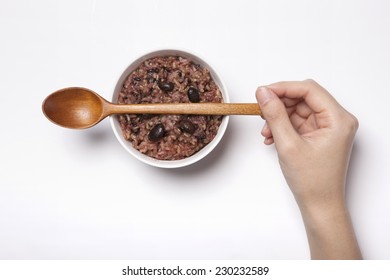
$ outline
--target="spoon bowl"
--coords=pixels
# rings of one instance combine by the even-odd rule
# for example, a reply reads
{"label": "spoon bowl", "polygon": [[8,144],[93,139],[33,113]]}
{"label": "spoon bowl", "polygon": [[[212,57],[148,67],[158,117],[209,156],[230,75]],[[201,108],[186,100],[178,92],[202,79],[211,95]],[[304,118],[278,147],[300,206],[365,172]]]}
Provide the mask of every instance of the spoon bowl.
{"label": "spoon bowl", "polygon": [[104,113],[105,103],[108,102],[94,92],[86,88],[74,87],[62,89],[53,93],[46,98],[43,103],[42,109],[46,117],[54,123],[63,127],[78,129],[88,128],[95,125],[105,117]]}

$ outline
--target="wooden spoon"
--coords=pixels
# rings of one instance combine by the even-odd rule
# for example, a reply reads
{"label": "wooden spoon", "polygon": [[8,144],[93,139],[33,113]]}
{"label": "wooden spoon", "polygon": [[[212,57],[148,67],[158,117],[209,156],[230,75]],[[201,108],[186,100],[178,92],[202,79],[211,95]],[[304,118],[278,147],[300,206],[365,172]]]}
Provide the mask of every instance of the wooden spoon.
{"label": "wooden spoon", "polygon": [[85,88],[75,87],[60,89],[48,96],[44,101],[42,107],[43,112],[48,119],[59,126],[76,129],[82,129],[92,127],[111,114],[182,114],[205,115],[261,115],[259,107],[257,103],[241,103],[237,104],[229,103],[189,103],[133,104],[114,104],[109,102],[91,90]]}

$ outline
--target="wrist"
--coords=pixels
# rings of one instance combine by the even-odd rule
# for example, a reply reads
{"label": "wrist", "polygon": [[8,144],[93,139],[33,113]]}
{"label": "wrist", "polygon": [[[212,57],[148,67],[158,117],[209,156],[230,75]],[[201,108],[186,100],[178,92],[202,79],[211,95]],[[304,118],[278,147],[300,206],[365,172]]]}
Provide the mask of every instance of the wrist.
{"label": "wrist", "polygon": [[307,234],[310,248],[311,256],[314,259],[360,259],[362,258],[354,232],[350,216],[343,197],[339,199],[332,199],[332,200],[317,204],[311,203],[299,204]]}
{"label": "wrist", "polygon": [[346,219],[349,215],[344,198],[340,198],[338,199],[333,199],[329,201],[314,201],[302,203],[298,203],[306,227],[311,230],[317,230],[317,228],[323,228],[333,226],[335,221],[342,221]]}
{"label": "wrist", "polygon": [[319,213],[317,214],[325,213],[331,210],[339,211],[346,208],[345,199],[345,180],[338,179],[335,175],[332,180],[327,180],[324,178],[318,178],[315,180],[302,180],[293,185],[289,185],[291,189],[299,207],[303,215],[307,212],[312,213]]}

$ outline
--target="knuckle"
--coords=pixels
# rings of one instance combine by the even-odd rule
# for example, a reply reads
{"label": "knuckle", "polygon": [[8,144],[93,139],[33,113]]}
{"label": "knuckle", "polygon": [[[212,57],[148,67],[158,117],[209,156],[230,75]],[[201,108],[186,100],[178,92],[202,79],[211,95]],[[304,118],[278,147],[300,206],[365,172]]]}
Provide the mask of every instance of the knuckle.
{"label": "knuckle", "polygon": [[353,119],[355,131],[357,131],[359,127],[359,121],[356,116],[355,116],[351,114],[351,115]]}
{"label": "knuckle", "polygon": [[347,112],[347,114],[343,114],[343,115],[340,119],[341,126],[340,127],[340,132],[344,135],[346,136],[355,135],[356,131],[357,131],[359,126],[359,122],[357,118],[353,115]]}
{"label": "knuckle", "polygon": [[346,122],[347,127],[349,131],[354,133],[355,132],[356,132],[359,126],[359,124],[358,120],[354,115],[350,114],[349,113],[349,117],[347,121]]}
{"label": "knuckle", "polygon": [[318,86],[319,84],[313,79],[310,78],[305,80],[302,82],[306,84],[309,86]]}
{"label": "knuckle", "polygon": [[324,90],[322,86],[314,80],[312,79],[307,79],[303,81],[302,80],[303,88],[303,89],[306,94],[310,92],[313,92],[319,90]]}

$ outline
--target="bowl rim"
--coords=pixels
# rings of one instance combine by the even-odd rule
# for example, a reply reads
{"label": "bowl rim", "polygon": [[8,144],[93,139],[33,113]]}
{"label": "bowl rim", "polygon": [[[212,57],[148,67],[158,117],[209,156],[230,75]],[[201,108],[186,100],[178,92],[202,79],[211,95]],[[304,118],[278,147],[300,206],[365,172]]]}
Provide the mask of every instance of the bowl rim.
{"label": "bowl rim", "polygon": [[[186,158],[178,160],[159,160],[146,155],[142,153],[133,147],[132,143],[124,139],[119,123],[115,115],[111,115],[110,118],[110,123],[115,135],[117,139],[125,150],[142,162],[155,167],[166,168],[176,168],[188,166],[200,160],[212,152],[221,140],[226,131],[229,120],[229,115],[224,116],[220,125],[217,133],[213,140],[200,150],[194,154]],[[209,70],[212,77],[218,86],[221,92],[223,98],[223,102],[228,103],[229,101],[229,97],[226,86],[224,82],[215,69],[202,57],[192,51],[184,50],[182,49],[171,48],[167,49],[160,49],[149,51],[139,56],[125,68],[117,82],[112,93],[111,102],[116,103],[117,101],[117,96],[121,88],[124,81],[131,72],[147,59],[159,56],[176,55],[180,55],[198,63],[205,67]]]}

